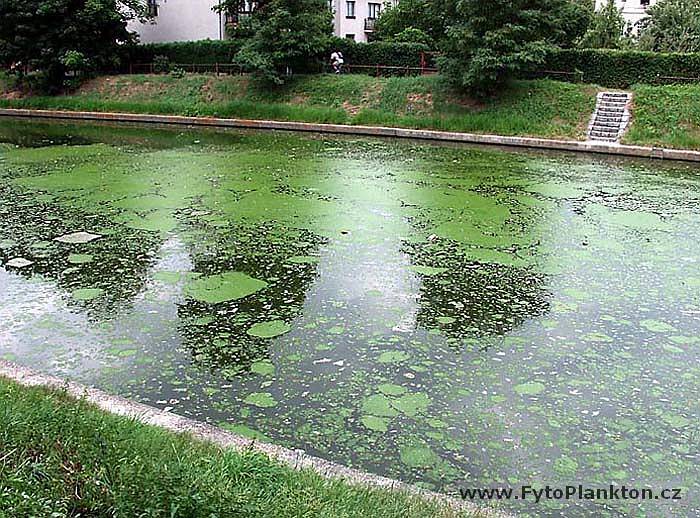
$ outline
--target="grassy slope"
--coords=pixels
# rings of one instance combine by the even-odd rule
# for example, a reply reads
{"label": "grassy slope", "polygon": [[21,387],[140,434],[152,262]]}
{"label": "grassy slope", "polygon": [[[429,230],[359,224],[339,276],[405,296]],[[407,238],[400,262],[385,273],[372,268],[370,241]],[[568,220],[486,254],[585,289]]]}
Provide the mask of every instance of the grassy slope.
{"label": "grassy slope", "polygon": [[298,77],[288,85],[271,90],[253,84],[247,78],[189,75],[182,77],[141,75],[108,77],[95,80],[73,95],[50,98],[33,97],[19,101],[0,100],[0,105],[18,107],[53,108],[161,113],[354,124],[380,125],[486,133],[551,137],[582,138],[594,105],[595,87],[544,80],[515,82],[499,99],[479,104],[448,91],[437,77],[377,78],[360,75],[333,76],[329,75]]}
{"label": "grassy slope", "polygon": [[694,85],[652,86],[641,85],[634,87],[634,100],[633,123],[624,141],[629,143],[691,149],[700,149],[700,85]]}
{"label": "grassy slope", "polygon": [[38,388],[25,388],[0,378],[0,516],[185,516],[189,517],[254,516],[404,517],[455,516],[453,511],[403,494],[363,489],[324,479],[312,472],[297,472],[274,463],[260,454],[242,454],[221,450],[216,447],[100,411],[91,405],[68,397],[65,393]]}

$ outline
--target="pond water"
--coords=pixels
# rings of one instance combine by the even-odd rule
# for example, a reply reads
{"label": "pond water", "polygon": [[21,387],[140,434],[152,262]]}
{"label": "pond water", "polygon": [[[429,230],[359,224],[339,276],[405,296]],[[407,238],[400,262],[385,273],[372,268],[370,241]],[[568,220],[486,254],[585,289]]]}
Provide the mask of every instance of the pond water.
{"label": "pond water", "polygon": [[218,132],[0,121],[0,135],[0,357],[258,437],[365,470],[450,493],[460,487],[585,484],[592,487],[683,488],[683,501],[513,501],[502,504],[521,514],[581,516],[697,516],[700,481],[700,176],[693,166],[652,162],[611,161],[592,156],[544,155],[399,142],[268,133]]}

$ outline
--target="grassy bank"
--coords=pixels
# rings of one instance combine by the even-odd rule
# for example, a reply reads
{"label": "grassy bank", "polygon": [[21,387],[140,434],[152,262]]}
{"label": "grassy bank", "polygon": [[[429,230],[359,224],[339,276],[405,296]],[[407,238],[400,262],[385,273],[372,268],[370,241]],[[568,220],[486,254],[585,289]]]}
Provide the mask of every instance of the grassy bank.
{"label": "grassy bank", "polygon": [[363,75],[333,75],[299,76],[285,86],[273,89],[264,88],[243,77],[219,77],[208,75],[188,75],[181,77],[166,75],[135,75],[98,78],[71,95],[0,100],[0,106],[9,107],[44,108],[227,117],[327,123],[376,125],[452,131],[561,138],[583,138],[595,101],[596,88],[589,85],[579,85],[546,80],[516,82],[497,99],[478,102],[448,90],[438,76],[390,78],[375,78]]}
{"label": "grassy bank", "polygon": [[312,472],[299,472],[280,466],[259,453],[238,454],[120,417],[105,413],[85,402],[76,400],[61,392],[37,388],[23,388],[0,377],[0,516],[95,516],[188,517],[261,516],[396,517],[455,516],[454,512],[438,505],[402,494],[358,488],[336,481],[329,481]]}
{"label": "grassy bank", "polygon": [[633,88],[634,98],[633,123],[625,139],[626,143],[690,149],[700,149],[700,85],[687,85],[655,86],[641,85]]}

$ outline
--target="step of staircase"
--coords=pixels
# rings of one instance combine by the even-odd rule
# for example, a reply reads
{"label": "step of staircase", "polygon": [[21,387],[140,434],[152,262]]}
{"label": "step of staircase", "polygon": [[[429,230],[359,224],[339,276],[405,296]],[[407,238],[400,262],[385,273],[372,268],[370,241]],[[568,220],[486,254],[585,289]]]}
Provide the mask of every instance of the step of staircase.
{"label": "step of staircase", "polygon": [[622,115],[610,115],[600,114],[600,113],[595,117],[595,121],[602,122],[614,123],[619,125],[619,123],[621,123],[623,119]]}
{"label": "step of staircase", "polygon": [[612,122],[602,121],[597,118],[592,125],[597,128],[609,128],[613,129],[617,132],[619,130],[620,122]]}
{"label": "step of staircase", "polygon": [[588,127],[588,136],[589,140],[593,140],[611,142],[618,142],[624,133],[628,125],[630,117],[629,106],[632,99],[632,94],[621,92],[600,92],[597,97],[596,107]]}

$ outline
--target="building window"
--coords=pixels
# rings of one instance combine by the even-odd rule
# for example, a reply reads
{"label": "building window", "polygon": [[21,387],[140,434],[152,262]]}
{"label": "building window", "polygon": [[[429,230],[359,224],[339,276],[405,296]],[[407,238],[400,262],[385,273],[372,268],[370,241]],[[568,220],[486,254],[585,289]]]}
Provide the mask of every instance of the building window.
{"label": "building window", "polygon": [[354,19],[356,17],[355,12],[355,6],[356,2],[352,0],[348,0],[347,2],[346,0],[346,18],[350,18]]}
{"label": "building window", "polygon": [[379,17],[381,10],[381,4],[379,3],[370,3],[368,4],[369,8],[368,18],[372,19],[376,19]]}
{"label": "building window", "polygon": [[158,15],[158,5],[156,0],[147,0],[147,12],[149,17],[157,17]]}
{"label": "building window", "polygon": [[350,40],[355,41],[355,34],[347,34],[345,35],[346,39]]}
{"label": "building window", "polygon": [[253,2],[249,1],[245,1],[241,6],[241,9],[237,12],[225,11],[225,22],[228,27],[233,28],[237,28],[242,21],[251,16],[252,13],[255,6]]}

